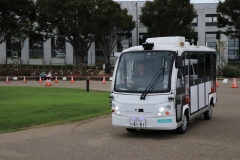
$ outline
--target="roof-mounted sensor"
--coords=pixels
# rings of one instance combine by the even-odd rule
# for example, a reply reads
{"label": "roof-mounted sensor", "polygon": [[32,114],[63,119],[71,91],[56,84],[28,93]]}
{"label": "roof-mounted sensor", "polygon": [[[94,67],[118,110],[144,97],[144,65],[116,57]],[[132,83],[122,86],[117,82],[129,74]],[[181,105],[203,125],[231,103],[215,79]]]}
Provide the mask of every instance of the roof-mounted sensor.
{"label": "roof-mounted sensor", "polygon": [[145,51],[146,50],[152,50],[154,46],[154,43],[150,43],[146,42],[147,43],[143,43],[142,45]]}

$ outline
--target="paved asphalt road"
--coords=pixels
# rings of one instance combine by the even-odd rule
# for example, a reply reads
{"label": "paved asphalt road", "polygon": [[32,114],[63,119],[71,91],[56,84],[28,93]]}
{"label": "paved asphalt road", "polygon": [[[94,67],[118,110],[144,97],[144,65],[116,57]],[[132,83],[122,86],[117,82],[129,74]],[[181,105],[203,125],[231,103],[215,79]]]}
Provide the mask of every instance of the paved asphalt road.
{"label": "paved asphalt road", "polygon": [[[240,93],[240,88],[231,88],[232,84],[232,80],[228,80],[230,81],[224,85],[221,80],[217,91],[218,97],[218,105],[213,108],[213,118],[208,122],[201,117],[190,123],[187,133],[183,135],[178,135],[173,131],[139,131],[135,133],[128,133],[122,128],[112,128],[110,115],[90,120],[48,127],[35,128],[17,132],[0,134],[0,160],[123,160],[127,159],[136,160],[163,160],[167,159],[172,160],[181,160],[185,159],[194,160],[236,160],[240,159],[240,107],[239,103]],[[96,81],[89,84],[93,86],[96,85],[95,89],[106,88],[103,90],[110,90],[110,81],[106,84]],[[66,87],[74,87],[72,86],[81,87],[80,82],[75,82],[75,84],[69,84],[69,82],[61,82],[58,84],[53,84],[53,87],[59,87],[62,85]],[[20,82],[11,82],[7,84],[0,81],[0,85],[14,85],[14,83],[19,83],[19,85],[31,85],[32,84],[42,86],[35,82],[27,82],[27,84],[23,84]],[[239,84],[239,79],[236,84]]]}

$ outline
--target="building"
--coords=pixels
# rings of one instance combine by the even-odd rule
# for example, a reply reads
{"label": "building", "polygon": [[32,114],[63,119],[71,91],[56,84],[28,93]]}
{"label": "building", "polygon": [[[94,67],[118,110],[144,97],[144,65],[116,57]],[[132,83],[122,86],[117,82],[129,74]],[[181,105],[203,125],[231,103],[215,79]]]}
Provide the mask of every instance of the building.
{"label": "building", "polygon": [[[17,53],[13,53],[9,45],[5,43],[0,44],[0,64],[6,64],[11,64],[15,62],[19,64],[42,65],[46,65],[53,64],[51,65],[66,64],[78,64],[78,58],[74,52],[73,47],[62,38],[52,38],[42,44],[35,44],[30,38],[26,39],[25,43],[21,51]],[[232,39],[222,34],[217,33],[219,29],[217,26],[217,15],[216,10],[218,3],[210,3],[206,4],[202,3],[195,3],[194,7],[197,13],[197,16],[190,25],[193,27],[198,34],[198,45],[206,45],[212,48],[216,49],[217,44],[216,41],[219,38],[224,45],[222,52],[222,56],[218,59],[218,65],[222,64],[224,60],[233,63],[240,63],[239,52],[239,39]],[[123,8],[127,8],[129,12],[137,23],[135,28],[132,32],[129,38],[124,39],[121,43],[119,43],[114,52],[120,52],[125,49],[131,46],[140,45],[144,40],[142,39],[143,35],[147,32],[146,27],[139,21],[139,17],[141,14],[141,8],[145,2],[139,1],[117,1]],[[104,59],[94,42],[92,44],[85,59],[85,63],[90,66],[95,65],[95,63]]]}
{"label": "building", "polygon": [[[221,66],[224,62],[236,63],[240,63],[239,52],[239,40],[237,39],[232,39],[223,34],[219,34],[218,31],[220,30],[217,26],[218,22],[217,21],[217,14],[216,10],[218,3],[196,3],[195,2],[194,7],[197,13],[197,17],[194,19],[190,25],[193,27],[198,34],[198,45],[205,46],[216,49],[217,47],[217,39],[220,39],[220,41],[222,45],[222,51],[220,58],[218,58],[218,62],[217,64]],[[143,35],[147,32],[146,28],[139,20],[139,15],[141,15],[141,8],[144,4],[146,2],[128,1],[119,1],[121,4],[123,8],[127,8],[129,12],[133,17],[133,18],[136,22],[140,22],[136,25],[136,27],[132,32],[132,39],[128,41],[132,41],[132,46],[137,45],[142,43],[142,35]]]}

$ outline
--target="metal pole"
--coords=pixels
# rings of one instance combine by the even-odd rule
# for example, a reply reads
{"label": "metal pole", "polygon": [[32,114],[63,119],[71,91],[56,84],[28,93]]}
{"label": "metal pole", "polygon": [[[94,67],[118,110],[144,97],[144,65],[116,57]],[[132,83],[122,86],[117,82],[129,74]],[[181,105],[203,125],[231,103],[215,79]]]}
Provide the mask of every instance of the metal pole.
{"label": "metal pole", "polygon": [[[6,55],[5,53],[6,57],[6,76],[8,76],[8,66],[7,59],[8,61],[7,52],[7,45],[8,41],[6,40],[5,39],[5,43],[6,51],[5,49]],[[12,47],[11,49],[11,44],[10,46],[10,52],[11,54]],[[10,43],[10,42],[9,41],[9,43]],[[10,56],[11,56],[12,55],[10,55]]]}
{"label": "metal pole", "polygon": [[89,76],[87,76],[86,81],[86,92],[89,92]]}
{"label": "metal pole", "polygon": [[93,66],[92,63],[92,52],[91,55],[91,68]]}
{"label": "metal pole", "polygon": [[138,35],[139,37],[138,33],[139,35],[138,30],[138,22],[139,24],[138,20],[139,22],[138,17],[139,19],[138,14],[138,7],[137,3],[135,4],[136,8],[136,44],[139,45],[139,40]]}
{"label": "metal pole", "polygon": [[6,52],[6,76],[8,76],[8,70],[7,57],[7,50]]}

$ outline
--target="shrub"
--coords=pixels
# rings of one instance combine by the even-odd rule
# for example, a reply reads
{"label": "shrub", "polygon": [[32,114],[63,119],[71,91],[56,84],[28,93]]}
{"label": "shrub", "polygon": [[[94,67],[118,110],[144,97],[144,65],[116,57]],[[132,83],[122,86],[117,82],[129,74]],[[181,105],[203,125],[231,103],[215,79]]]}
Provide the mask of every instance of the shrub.
{"label": "shrub", "polygon": [[223,69],[223,75],[224,77],[233,78],[240,77],[240,69],[235,67],[227,66],[226,65]]}
{"label": "shrub", "polygon": [[237,68],[240,70],[240,64]]}
{"label": "shrub", "polygon": [[31,75],[30,71],[26,71],[22,74],[25,76],[31,76]]}

